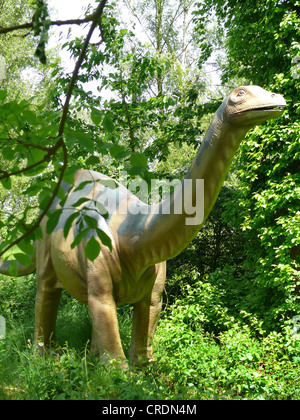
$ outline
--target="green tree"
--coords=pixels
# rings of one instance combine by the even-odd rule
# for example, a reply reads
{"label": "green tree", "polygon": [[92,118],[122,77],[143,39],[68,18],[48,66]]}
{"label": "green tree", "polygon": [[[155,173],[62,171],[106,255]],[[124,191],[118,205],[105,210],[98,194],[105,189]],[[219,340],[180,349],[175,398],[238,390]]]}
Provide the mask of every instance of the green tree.
{"label": "green tree", "polygon": [[[27,67],[32,65],[35,60],[34,57],[34,47],[32,38],[28,37],[20,36],[17,37],[10,33],[8,33],[0,37],[0,54],[2,58],[2,64],[5,76],[0,81],[0,87],[6,86],[10,85],[10,92],[20,90],[18,86],[21,80],[21,76],[20,73]],[[34,8],[31,0],[20,0],[17,5],[16,2],[8,0],[2,0],[0,6],[0,27],[10,26],[14,26],[22,19],[29,20],[33,14]]]}
{"label": "green tree", "polygon": [[[242,2],[235,0],[208,0],[198,4],[198,9],[195,13],[195,18],[200,49],[204,60],[210,57],[215,50],[216,40],[225,39],[223,46],[226,50],[227,60],[222,67],[222,78],[225,83],[235,78],[241,77],[255,84],[269,86],[279,69],[285,74],[290,73],[291,59],[299,54],[299,28],[297,18],[299,18],[299,1],[292,1],[284,0],[279,2],[275,0],[264,1],[260,0],[253,1],[247,0]],[[207,41],[205,31],[205,25],[213,13],[217,16],[219,23],[218,35]]]}
{"label": "green tree", "polygon": [[[134,17],[142,30],[143,37],[149,42],[150,47],[159,58],[162,64],[167,58],[171,59],[171,65],[166,72],[157,71],[155,76],[156,82],[152,89],[156,89],[158,95],[166,94],[170,88],[173,90],[176,83],[178,89],[183,88],[185,84],[192,77],[191,70],[193,70],[194,75],[199,72],[197,68],[194,64],[193,47],[194,41],[192,35],[192,30],[193,26],[191,17],[195,2],[194,0],[178,0],[174,1],[162,0],[144,1],[140,2],[129,0],[124,1],[132,17]],[[138,40],[141,36],[138,32],[136,36]]]}
{"label": "green tree", "polygon": [[[238,172],[240,181],[239,188],[236,192],[235,206],[228,202],[226,211],[227,219],[233,226],[243,228],[247,258],[244,262],[246,277],[252,284],[244,301],[244,308],[250,313],[258,313],[264,320],[266,329],[278,328],[281,321],[291,322],[292,315],[299,314],[299,289],[300,285],[299,254],[300,243],[299,228],[299,200],[300,196],[299,159],[299,114],[300,84],[295,65],[300,55],[299,33],[300,23],[299,2],[281,1],[252,1],[239,2],[232,0],[225,2],[213,0],[200,4],[195,18],[198,24],[199,40],[203,41],[203,19],[214,11],[226,36],[227,63],[222,72],[223,81],[232,84],[235,80],[262,85],[267,89],[279,92],[285,96],[289,109],[281,119],[258,128],[251,133],[241,147],[235,168]],[[203,58],[208,58],[212,53],[214,45],[203,42],[202,47]]]}

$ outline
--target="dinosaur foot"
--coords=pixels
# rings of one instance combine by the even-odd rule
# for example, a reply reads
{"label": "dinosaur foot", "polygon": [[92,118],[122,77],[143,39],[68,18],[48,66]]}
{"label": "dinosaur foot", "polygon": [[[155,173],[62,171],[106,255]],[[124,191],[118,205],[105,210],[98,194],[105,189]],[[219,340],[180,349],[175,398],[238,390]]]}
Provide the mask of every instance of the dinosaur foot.
{"label": "dinosaur foot", "polygon": [[117,368],[118,368],[122,371],[125,372],[130,370],[129,367],[128,361],[124,358],[118,357],[120,358],[114,358],[110,356],[106,353],[101,355],[98,353],[94,353],[90,352],[91,356],[105,365],[110,366]]}

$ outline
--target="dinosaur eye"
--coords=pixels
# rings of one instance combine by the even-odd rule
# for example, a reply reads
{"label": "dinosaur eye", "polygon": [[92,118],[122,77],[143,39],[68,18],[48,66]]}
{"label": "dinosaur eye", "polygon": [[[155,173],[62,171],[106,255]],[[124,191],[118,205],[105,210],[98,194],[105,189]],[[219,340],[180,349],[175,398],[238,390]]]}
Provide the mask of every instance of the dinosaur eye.
{"label": "dinosaur eye", "polygon": [[244,89],[240,89],[237,94],[238,97],[240,97],[244,95],[246,94],[244,93],[246,93]]}

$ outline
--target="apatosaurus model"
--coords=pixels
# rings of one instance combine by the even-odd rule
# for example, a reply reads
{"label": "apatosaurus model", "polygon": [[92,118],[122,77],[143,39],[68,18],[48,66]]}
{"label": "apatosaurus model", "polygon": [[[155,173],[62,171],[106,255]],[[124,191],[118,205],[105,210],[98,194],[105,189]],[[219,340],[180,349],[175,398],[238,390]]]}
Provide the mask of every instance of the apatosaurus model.
{"label": "apatosaurus model", "polygon": [[[87,170],[79,170],[75,176],[75,185],[69,194],[57,227],[51,235],[45,233],[46,219],[42,222],[43,239],[36,243],[36,251],[35,262],[30,266],[19,267],[19,275],[29,274],[36,269],[37,275],[35,342],[42,341],[46,347],[54,337],[57,312],[62,288],[66,289],[70,294],[81,302],[88,305],[92,323],[91,352],[114,359],[125,359],[119,333],[117,315],[117,306],[125,304],[133,304],[134,310],[131,343],[129,353],[130,360],[134,362],[145,361],[152,359],[152,340],[162,306],[162,295],[166,274],[166,261],[180,253],[196,235],[209,214],[214,204],[239,144],[251,128],[267,120],[281,115],[286,104],[284,98],[280,95],[269,92],[257,86],[238,87],[225,99],[217,111],[185,179],[192,180],[184,192],[184,181],[182,189],[178,188],[166,199],[157,204],[149,205],[144,203],[120,184],[116,183],[116,189],[109,188],[96,180],[110,180],[105,175]],[[91,199],[88,214],[97,221],[97,226],[111,238],[112,250],[102,244],[100,254],[93,262],[87,259],[84,250],[88,238],[83,239],[79,245],[72,249],[71,244],[76,236],[77,225],[73,224],[65,240],[63,231],[66,221],[72,212],[72,205],[82,197],[87,197]],[[194,216],[185,210],[184,201],[189,193],[190,203],[197,200],[197,183],[199,179],[204,180],[203,214],[198,223],[186,222]],[[104,218],[95,208],[95,201],[102,204],[108,203],[108,218]],[[9,274],[7,268],[9,263],[7,260],[0,269],[3,274]],[[84,188],[75,190],[77,186],[86,181]],[[124,207],[129,211],[117,211]]]}

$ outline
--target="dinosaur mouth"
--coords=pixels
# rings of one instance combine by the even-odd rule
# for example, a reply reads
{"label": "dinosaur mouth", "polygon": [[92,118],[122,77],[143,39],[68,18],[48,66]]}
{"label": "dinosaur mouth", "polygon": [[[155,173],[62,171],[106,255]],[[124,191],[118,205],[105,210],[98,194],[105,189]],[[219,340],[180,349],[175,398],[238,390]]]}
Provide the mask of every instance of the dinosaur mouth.
{"label": "dinosaur mouth", "polygon": [[275,118],[281,116],[286,106],[285,104],[280,104],[278,105],[265,105],[250,107],[247,109],[241,110],[235,113],[230,119],[233,124],[245,126],[254,126],[270,119]]}
{"label": "dinosaur mouth", "polygon": [[272,105],[268,106],[265,106],[253,108],[248,109],[240,112],[241,113],[252,111],[283,111],[286,107],[286,105]]}
{"label": "dinosaur mouth", "polygon": [[278,105],[276,106],[267,106],[255,108],[252,110],[258,110],[258,111],[262,110],[273,111],[283,110],[287,107],[284,105]]}

